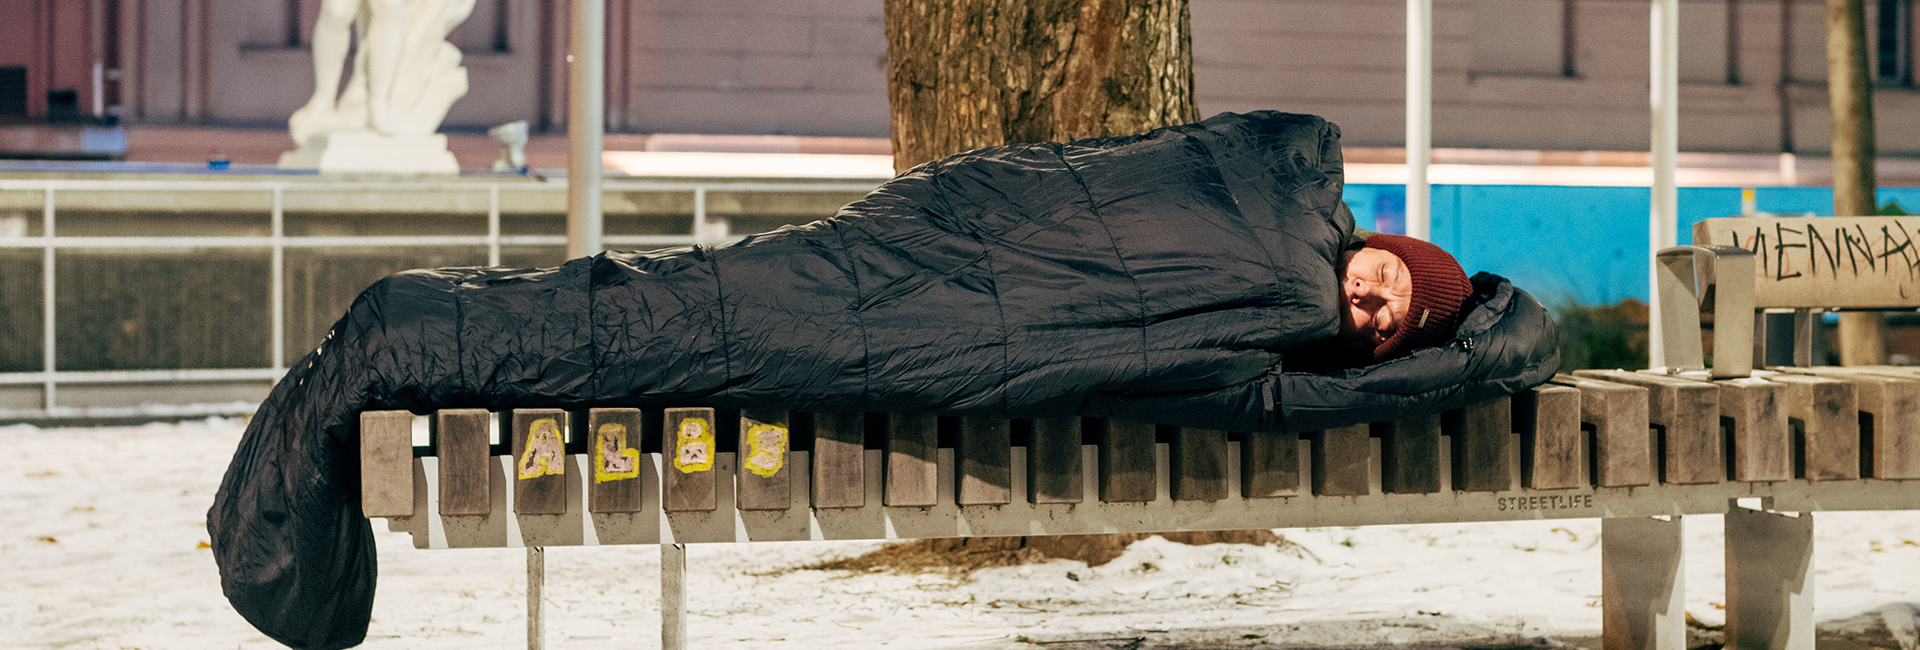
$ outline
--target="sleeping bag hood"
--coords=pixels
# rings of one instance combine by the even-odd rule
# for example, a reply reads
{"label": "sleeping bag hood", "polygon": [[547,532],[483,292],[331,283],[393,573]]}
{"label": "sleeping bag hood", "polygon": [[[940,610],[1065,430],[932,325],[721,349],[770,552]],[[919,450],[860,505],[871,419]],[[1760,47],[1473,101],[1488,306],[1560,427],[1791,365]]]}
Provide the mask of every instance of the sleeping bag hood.
{"label": "sleeping bag hood", "polygon": [[1543,383],[1558,365],[1551,320],[1533,299],[1496,277],[1477,278],[1478,294],[1456,341],[1384,364],[1324,375],[1281,372],[1284,354],[1302,345],[1329,345],[1338,328],[1340,252],[1357,244],[1346,208],[1337,128],[1317,117],[1257,111],[1132,136],[990,148],[918,166],[825,220],[755,236],[725,246],[596,255],[546,269],[455,268],[407,272],[363,291],[320,346],[295,364],[251,419],[209,513],[208,526],[225,593],[241,615],[274,639],[300,649],[358,645],[366,633],[377,572],[371,528],[358,507],[357,413],[372,409],[667,407],[765,408],[809,412],[909,411],[992,416],[1115,415],[1166,424],[1226,429],[1300,431],[1456,406]]}

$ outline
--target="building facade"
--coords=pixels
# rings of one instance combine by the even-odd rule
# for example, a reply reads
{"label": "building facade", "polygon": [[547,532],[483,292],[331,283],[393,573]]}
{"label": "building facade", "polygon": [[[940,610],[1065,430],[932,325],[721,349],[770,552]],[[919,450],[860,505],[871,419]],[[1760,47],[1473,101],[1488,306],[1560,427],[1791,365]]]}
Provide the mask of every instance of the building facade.
{"label": "building facade", "polygon": [[[0,121],[117,119],[132,125],[278,126],[314,92],[308,39],[323,0],[10,0],[0,4]],[[614,132],[753,134],[884,137],[888,128],[882,0],[607,0],[607,128]],[[1434,0],[1434,146],[1456,148],[1633,151],[1647,148],[1649,5],[1642,0]],[[1397,148],[1403,139],[1405,6],[1401,0],[1191,0],[1196,84],[1201,113],[1266,108],[1321,114],[1342,125],[1349,145]],[[1681,0],[1681,148],[1686,151],[1819,154],[1828,150],[1824,3],[1819,0]],[[471,16],[450,38],[463,52],[471,88],[446,119],[449,129],[478,128],[521,119],[547,131],[565,128],[567,0],[476,0]],[[1867,0],[1870,45],[1879,83],[1876,104],[1880,151],[1886,155],[1920,155],[1920,131],[1899,126],[1920,121],[1920,91],[1914,75],[1913,0]]]}

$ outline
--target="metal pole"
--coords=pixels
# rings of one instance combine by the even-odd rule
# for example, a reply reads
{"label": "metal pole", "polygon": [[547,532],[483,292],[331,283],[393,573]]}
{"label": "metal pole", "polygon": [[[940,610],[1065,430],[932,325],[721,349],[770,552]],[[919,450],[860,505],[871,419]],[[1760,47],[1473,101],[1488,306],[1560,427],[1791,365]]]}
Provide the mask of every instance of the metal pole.
{"label": "metal pole", "polygon": [[270,355],[273,370],[278,371],[286,369],[285,350],[285,254],[283,195],[284,186],[274,185],[272,193],[271,230],[272,245],[270,302],[272,311],[271,320],[271,341],[272,349]]}
{"label": "metal pole", "polygon": [[49,413],[56,408],[56,330],[55,257],[55,189],[50,185],[45,188],[43,212],[43,365],[45,376],[43,387],[43,406]]}
{"label": "metal pole", "polygon": [[501,265],[500,246],[500,213],[499,184],[491,184],[489,188],[489,203],[487,243],[488,251],[488,266],[497,267]]}
{"label": "metal pole", "polygon": [[1657,298],[1658,278],[1651,270],[1659,251],[1677,245],[1677,189],[1675,179],[1677,160],[1678,82],[1678,0],[1651,0],[1650,100],[1651,122],[1650,164],[1653,176],[1649,220],[1649,330],[1649,367],[1658,367],[1665,356],[1662,335],[1660,302]]}
{"label": "metal pole", "polygon": [[663,541],[660,545],[661,551],[661,571],[662,589],[661,593],[662,641],[662,650],[685,650],[686,644],[685,545]]}
{"label": "metal pole", "polygon": [[706,190],[705,186],[695,187],[693,196],[694,202],[693,229],[692,234],[697,245],[711,243],[708,234],[706,202]]}
{"label": "metal pole", "polygon": [[570,41],[569,114],[568,132],[571,152],[568,171],[568,259],[592,255],[603,250],[603,218],[601,189],[604,112],[604,26],[605,0],[573,0]]}
{"label": "metal pole", "polygon": [[544,618],[543,595],[545,569],[544,560],[544,547],[530,546],[527,550],[527,605],[528,609],[527,636],[527,646],[529,650],[542,650],[544,643]]}
{"label": "metal pole", "polygon": [[1428,174],[1431,146],[1432,96],[1432,0],[1407,0],[1406,165],[1408,172],[1405,202],[1405,231],[1408,236],[1430,241],[1430,213],[1431,191]]}

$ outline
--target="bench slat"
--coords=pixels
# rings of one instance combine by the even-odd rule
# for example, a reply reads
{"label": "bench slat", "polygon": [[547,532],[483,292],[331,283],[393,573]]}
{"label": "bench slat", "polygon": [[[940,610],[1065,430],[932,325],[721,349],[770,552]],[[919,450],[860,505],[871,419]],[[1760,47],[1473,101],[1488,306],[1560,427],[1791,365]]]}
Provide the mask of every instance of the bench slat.
{"label": "bench slat", "polygon": [[1113,419],[1107,419],[1099,446],[1100,452],[1099,477],[1100,499],[1105,502],[1149,502],[1155,499],[1156,487],[1155,457],[1156,425]]}
{"label": "bench slat", "polygon": [[1513,407],[1508,396],[1475,403],[1443,415],[1443,427],[1451,438],[1452,488],[1463,491],[1502,491],[1511,488],[1514,482],[1507,458],[1510,451],[1513,427]]}
{"label": "bench slat", "polygon": [[1891,479],[1920,479],[1920,375],[1901,367],[1813,367],[1809,368],[1780,368],[1784,371],[1812,374],[1846,380],[1855,384],[1861,426],[1863,476]]}
{"label": "bench slat", "polygon": [[405,411],[367,411],[360,415],[361,506],[365,517],[406,517],[413,515],[412,438],[413,413]]}
{"label": "bench slat", "polygon": [[1661,432],[1660,465],[1663,483],[1696,484],[1716,483],[1726,480],[1726,465],[1722,455],[1723,444],[1719,413],[1720,390],[1709,383],[1649,373],[1618,370],[1595,371],[1581,370],[1576,375],[1643,387],[1648,390],[1648,422]]}
{"label": "bench slat", "polygon": [[1226,431],[1180,427],[1170,448],[1170,485],[1171,499],[1182,501],[1217,501],[1227,498],[1228,441]]}
{"label": "bench slat", "polygon": [[739,436],[736,489],[736,500],[740,510],[787,510],[792,506],[791,475],[788,465],[791,448],[791,418],[787,411],[742,409]]}
{"label": "bench slat", "polygon": [[568,412],[555,409],[516,409],[511,412],[512,460],[510,471],[515,478],[513,512],[524,515],[564,514],[569,510],[566,495],[566,472],[568,461],[565,446],[567,432]]}
{"label": "bench slat", "polygon": [[717,457],[717,429],[715,411],[710,408],[669,408],[663,412],[663,453],[667,454],[663,471],[662,508],[670,512],[713,511],[717,506],[717,489],[714,470]]}
{"label": "bench slat", "polygon": [[1312,485],[1316,496],[1363,496],[1371,493],[1370,478],[1370,426],[1365,423],[1315,432],[1311,437]]}
{"label": "bench slat", "polygon": [[1028,448],[1028,473],[1029,499],[1031,503],[1079,503],[1084,501],[1082,458],[1083,421],[1081,417],[1055,417],[1033,420],[1033,431]]}
{"label": "bench slat", "polygon": [[1389,494],[1427,494],[1440,492],[1439,456],[1442,414],[1433,414],[1412,417],[1393,422],[1374,424],[1373,430],[1382,433],[1382,491]]}
{"label": "bench slat", "polygon": [[1652,484],[1655,479],[1651,455],[1651,431],[1649,427],[1647,390],[1641,387],[1594,380],[1563,374],[1554,377],[1554,383],[1575,387],[1581,391],[1581,421],[1584,427],[1593,427],[1594,437],[1592,448],[1595,484],[1606,487],[1615,487]]}
{"label": "bench slat", "polygon": [[1011,503],[1012,497],[1011,450],[1011,422],[1003,418],[977,417],[961,417],[959,423],[959,432],[955,454],[957,467],[956,476],[956,500],[959,505],[995,505]]}
{"label": "bench slat", "polygon": [[595,513],[629,513],[642,511],[643,493],[641,463],[646,462],[641,453],[642,411],[632,408],[601,408],[588,410],[587,422],[589,470],[592,475],[588,483],[588,511]]}
{"label": "bench slat", "polygon": [[812,464],[812,503],[814,508],[856,508],[865,506],[864,471],[864,413],[822,413],[815,416]]}
{"label": "bench slat", "polygon": [[936,505],[938,496],[937,457],[938,416],[928,413],[890,413],[888,417],[887,441],[883,503],[888,506],[915,506],[922,507]]}
{"label": "bench slat", "polygon": [[1885,384],[1883,393],[1873,417],[1872,460],[1875,478],[1900,479],[1920,479],[1920,373],[1913,368],[1904,368],[1905,372],[1890,372],[1884,375],[1897,381]]}
{"label": "bench slat", "polygon": [[1298,495],[1300,491],[1300,475],[1299,450],[1301,439],[1297,434],[1273,432],[1252,432],[1246,434],[1242,442],[1241,467],[1242,493],[1245,498],[1267,498]]}
{"label": "bench slat", "polygon": [[487,515],[491,510],[490,498],[491,456],[489,446],[489,411],[482,409],[443,409],[432,414],[430,421],[434,450],[438,465],[438,510],[440,515]]}
{"label": "bench slat", "polygon": [[1809,480],[1851,480],[1860,478],[1860,428],[1858,402],[1853,384],[1845,381],[1806,375],[1783,374],[1769,377],[1770,381],[1782,385],[1789,418],[1800,421],[1802,432],[1796,445],[1802,452],[1801,470],[1795,473]]}
{"label": "bench slat", "polygon": [[1585,433],[1581,428],[1581,390],[1572,387],[1549,384],[1516,395],[1513,400],[1515,425],[1522,435],[1521,477],[1523,486],[1531,489],[1568,489],[1587,486],[1589,482],[1584,478],[1586,459]]}
{"label": "bench slat", "polygon": [[1792,442],[1784,400],[1782,385],[1751,377],[1713,382],[1721,388],[1721,412],[1723,429],[1730,429],[1730,479],[1737,481],[1773,481],[1794,479]]}

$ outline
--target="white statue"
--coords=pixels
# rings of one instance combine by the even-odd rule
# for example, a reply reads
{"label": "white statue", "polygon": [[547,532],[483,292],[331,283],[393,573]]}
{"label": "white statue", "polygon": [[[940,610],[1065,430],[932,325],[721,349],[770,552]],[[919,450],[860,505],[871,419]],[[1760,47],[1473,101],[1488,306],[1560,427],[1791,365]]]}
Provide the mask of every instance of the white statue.
{"label": "white statue", "polygon": [[525,147],[528,141],[528,125],[525,119],[492,127],[487,133],[499,144],[499,158],[494,161],[491,168],[493,172],[506,172],[525,173],[528,166],[525,151]]}
{"label": "white statue", "polygon": [[[467,75],[457,48],[445,40],[448,34],[471,13],[475,0],[324,0],[312,36],[316,92],[289,120],[290,132],[299,149],[282,155],[280,167],[344,171],[458,173],[459,166],[445,146],[445,137],[435,133],[453,103],[467,92]],[[340,79],[355,29],[359,43],[344,91]]]}

